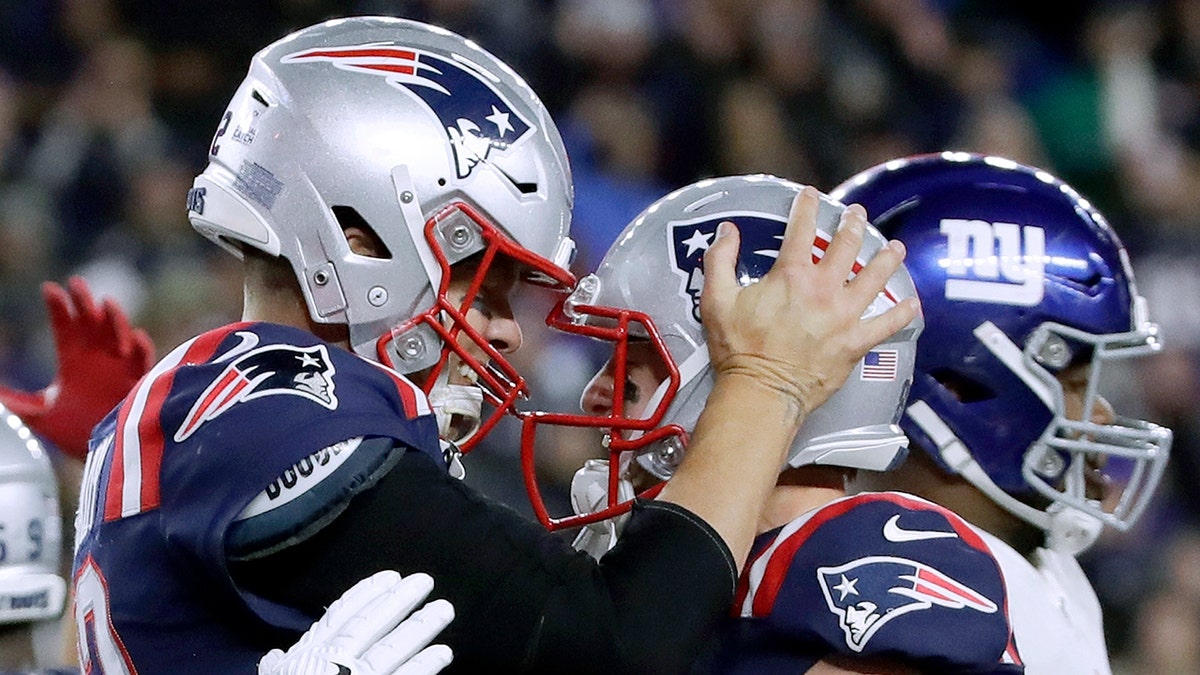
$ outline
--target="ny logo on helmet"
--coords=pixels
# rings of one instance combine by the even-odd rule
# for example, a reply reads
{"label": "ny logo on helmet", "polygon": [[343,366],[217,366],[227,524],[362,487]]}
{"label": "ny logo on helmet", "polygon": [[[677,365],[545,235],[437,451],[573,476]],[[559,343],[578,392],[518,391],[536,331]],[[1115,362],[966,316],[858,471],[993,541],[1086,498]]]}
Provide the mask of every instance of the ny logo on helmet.
{"label": "ny logo on helmet", "polygon": [[1013,223],[990,223],[980,220],[942,219],[939,231],[947,238],[947,259],[943,262],[947,276],[945,296],[953,300],[971,300],[990,303],[1029,306],[1038,304],[1044,295],[1045,235],[1043,228],[1031,226],[1021,227]]}
{"label": "ny logo on helmet", "polygon": [[420,50],[377,43],[351,46],[309,49],[289,54],[280,59],[284,63],[320,61],[332,63],[338,69],[384,77],[389,84],[417,96],[437,116],[446,132],[455,160],[457,178],[466,178],[479,163],[485,161],[491,152],[504,152],[526,136],[533,126],[515,112],[510,105],[488,81],[492,74],[480,71],[467,60],[454,61]]}

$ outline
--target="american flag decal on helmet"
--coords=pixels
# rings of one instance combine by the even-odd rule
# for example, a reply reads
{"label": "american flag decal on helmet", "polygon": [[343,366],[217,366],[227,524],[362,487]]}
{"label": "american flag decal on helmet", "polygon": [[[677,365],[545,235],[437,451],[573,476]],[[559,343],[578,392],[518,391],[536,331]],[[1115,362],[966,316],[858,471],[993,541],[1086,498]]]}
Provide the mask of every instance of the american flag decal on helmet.
{"label": "american flag decal on helmet", "polygon": [[860,373],[860,379],[864,381],[896,381],[898,369],[898,351],[890,349],[870,350],[863,358]]}
{"label": "american flag decal on helmet", "polygon": [[489,75],[467,60],[452,60],[424,51],[381,43],[350,46],[308,49],[286,55],[280,61],[284,63],[328,62],[338,69],[384,77],[390,85],[409,92],[421,99],[440,121],[445,131],[455,159],[457,178],[465,178],[493,152],[504,152],[523,138],[533,129],[532,124],[520,116],[488,81]]}

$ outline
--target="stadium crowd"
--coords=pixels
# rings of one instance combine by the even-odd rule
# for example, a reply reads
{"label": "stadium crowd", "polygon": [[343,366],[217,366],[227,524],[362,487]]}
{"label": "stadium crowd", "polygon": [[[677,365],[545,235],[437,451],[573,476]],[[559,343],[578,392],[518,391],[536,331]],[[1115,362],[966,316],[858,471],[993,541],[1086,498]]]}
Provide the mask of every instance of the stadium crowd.
{"label": "stadium crowd", "polygon": [[[1083,560],[1104,606],[1114,664],[1122,673],[1200,672],[1200,409],[1200,144],[1200,0],[1060,1],[1051,20],[1039,3],[966,0],[329,0],[154,2],[146,0],[0,0],[0,312],[0,383],[30,391],[44,386],[56,368],[40,283],[81,274],[97,294],[115,298],[164,352],[195,333],[237,319],[242,299],[233,260],[195,235],[187,221],[184,199],[223,107],[255,48],[305,24],[346,14],[388,14],[435,22],[472,38],[526,75],[563,130],[575,178],[574,236],[581,246],[576,272],[587,272],[630,218],[667,191],[707,176],[764,171],[829,190],[846,177],[887,158],[946,149],[991,153],[1053,170],[1101,207],[1127,245],[1155,318],[1163,324],[1166,350],[1138,369],[1118,374],[1121,409],[1174,428],[1173,457],[1151,511],[1131,533],[1107,533]],[[515,428],[498,430],[468,465],[468,481],[527,510],[513,454]],[[580,368],[573,380],[559,364],[577,345],[563,341],[517,354],[563,354],[523,364],[534,377],[532,391],[550,407],[566,408],[595,368]],[[558,462],[540,468],[565,486],[595,439],[562,436]],[[586,354],[598,367],[604,354]]]}

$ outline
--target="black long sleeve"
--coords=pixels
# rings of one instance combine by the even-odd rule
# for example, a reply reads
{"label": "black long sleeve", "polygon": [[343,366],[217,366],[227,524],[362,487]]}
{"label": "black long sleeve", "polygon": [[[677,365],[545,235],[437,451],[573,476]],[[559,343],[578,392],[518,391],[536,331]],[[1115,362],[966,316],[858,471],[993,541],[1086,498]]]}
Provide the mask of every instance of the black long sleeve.
{"label": "black long sleeve", "polygon": [[355,496],[341,515],[309,539],[261,559],[232,563],[234,578],[250,592],[308,611],[315,617],[353,583],[381,569],[428,573],[436,580],[433,595],[453,602],[457,617],[438,640],[452,646],[456,659],[446,673],[484,672],[661,673],[685,672],[732,602],[737,570],[727,546],[706,523],[680,506],[658,502],[639,502],[618,545],[598,563],[500,503],[491,501],[446,475],[424,454],[408,451],[380,482]]}

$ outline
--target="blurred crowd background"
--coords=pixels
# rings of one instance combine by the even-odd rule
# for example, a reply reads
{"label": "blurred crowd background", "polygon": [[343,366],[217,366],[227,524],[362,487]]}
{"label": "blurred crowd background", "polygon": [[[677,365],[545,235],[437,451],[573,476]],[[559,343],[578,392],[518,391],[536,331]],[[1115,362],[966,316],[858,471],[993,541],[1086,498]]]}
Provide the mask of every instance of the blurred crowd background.
{"label": "blurred crowd background", "polygon": [[[1127,1],[817,0],[193,0],[0,0],[0,316],[0,380],[29,390],[46,386],[56,366],[39,283],[80,273],[98,294],[115,297],[152,336],[161,354],[198,332],[239,318],[241,297],[238,262],[191,232],[184,201],[223,109],[256,49],[292,30],[338,14],[386,14],[432,21],[473,38],[524,74],[557,119],[567,143],[576,183],[575,236],[581,247],[576,272],[587,272],[623,226],[656,197],[701,177],[746,172],[770,172],[827,190],[864,167],[905,154],[953,149],[997,154],[1055,171],[1101,208],[1125,241],[1152,314],[1164,327],[1166,352],[1113,375],[1109,393],[1117,408],[1175,428],[1174,454],[1152,510],[1130,533],[1108,533],[1083,560],[1105,607],[1110,649],[1120,673],[1200,673],[1200,153],[1200,0]],[[570,407],[604,354],[529,330],[522,360],[541,405]],[[468,481],[528,512],[517,468],[517,429],[504,428],[468,460]],[[557,453],[543,453],[542,474],[561,505],[563,487],[596,440],[563,434]],[[537,323],[537,301],[525,310]]]}

